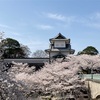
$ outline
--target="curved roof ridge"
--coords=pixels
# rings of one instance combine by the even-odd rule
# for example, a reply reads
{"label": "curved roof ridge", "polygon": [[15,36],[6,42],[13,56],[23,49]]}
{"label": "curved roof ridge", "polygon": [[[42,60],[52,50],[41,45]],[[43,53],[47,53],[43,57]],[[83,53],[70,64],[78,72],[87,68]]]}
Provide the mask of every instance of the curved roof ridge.
{"label": "curved roof ridge", "polygon": [[57,36],[53,38],[56,39],[66,39],[66,37],[64,36],[59,32]]}

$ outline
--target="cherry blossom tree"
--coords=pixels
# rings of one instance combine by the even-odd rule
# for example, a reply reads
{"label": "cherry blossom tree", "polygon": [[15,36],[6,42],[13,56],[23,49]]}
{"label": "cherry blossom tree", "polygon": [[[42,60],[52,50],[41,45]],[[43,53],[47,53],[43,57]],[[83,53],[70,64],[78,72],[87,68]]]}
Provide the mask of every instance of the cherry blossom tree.
{"label": "cherry blossom tree", "polygon": [[[32,96],[32,98],[34,98],[34,96],[36,96],[37,93],[37,96],[41,96],[41,95],[47,95],[48,93],[49,95],[56,96],[57,94],[65,94],[65,95],[71,94],[74,95],[77,98],[81,94],[81,91],[85,90],[84,91],[87,91],[87,87],[85,86],[85,83],[84,83],[85,81],[84,79],[80,79],[79,74],[80,72],[82,72],[83,70],[87,70],[87,68],[90,69],[92,68],[92,69],[97,69],[100,68],[100,56],[99,55],[91,56],[91,55],[79,55],[79,56],[75,56],[75,55],[68,55],[65,60],[62,60],[62,59],[58,59],[50,64],[49,63],[45,63],[45,66],[43,68],[37,71],[34,71],[35,69],[34,69],[35,67],[32,67],[31,68],[27,64],[22,64],[22,63],[15,63],[15,62],[13,62],[13,66],[8,70],[8,72],[6,72],[6,76],[4,76],[4,74],[2,74],[3,75],[3,77],[7,77],[6,80],[2,81],[3,83],[0,84],[4,84],[5,81],[7,85],[6,86],[9,87],[8,85],[13,83],[13,86],[15,86],[12,88],[11,86],[10,89],[6,90],[5,91],[9,91],[10,90],[10,91],[13,91],[13,93],[12,94],[14,93],[14,91],[17,91],[18,92],[18,94],[15,92],[15,95],[13,96],[13,95],[11,95],[7,92],[8,94],[6,96],[3,97],[3,94],[1,95],[2,98],[4,98],[4,97],[11,97],[11,98],[14,98],[14,100],[16,100],[19,99],[20,100],[18,97],[19,97],[21,98],[21,100],[24,100],[27,99],[28,100],[30,96],[31,97]],[[4,91],[1,86],[1,90]],[[1,80],[5,78],[1,78]],[[9,94],[10,96],[8,96],[8,94]],[[21,94],[19,95],[19,93]],[[15,99],[16,97],[17,99]],[[12,86],[12,85],[9,85]],[[0,92],[3,93],[3,92]],[[40,99],[37,99],[40,100]],[[6,87],[5,88],[6,89]]]}
{"label": "cherry blossom tree", "polygon": [[[60,60],[59,59],[54,62],[50,64],[46,63],[44,67],[40,70],[32,73],[27,72],[24,70],[21,72],[18,71],[17,74],[15,71],[14,74],[14,80],[16,80],[16,82],[20,82],[19,81],[26,85],[33,94],[37,93],[41,95],[45,95],[47,93],[54,95],[58,93],[69,93],[69,91],[75,95],[77,94],[78,95],[80,94],[80,90],[83,89],[87,90],[87,89],[84,83],[84,80],[80,80],[79,73],[80,72],[84,70],[87,70],[87,68],[92,69],[90,68],[95,69],[100,68],[100,56],[98,55],[94,56],[86,55],[78,55],[80,56],[69,55],[64,61]],[[18,66],[18,65],[15,64],[14,66]],[[10,74],[12,71],[13,70],[10,70]],[[20,65],[21,68],[23,66],[21,65]]]}
{"label": "cherry blossom tree", "polygon": [[15,81],[13,81],[9,75],[9,73],[8,75],[5,69],[7,68],[4,66],[3,59],[2,61],[1,57],[3,53],[2,45],[1,41],[3,37],[3,33],[1,31],[0,33],[0,100],[27,100],[25,95],[27,95],[24,93],[27,93],[25,90],[29,91],[28,90],[26,87],[25,85],[24,87],[24,84],[19,83]]}
{"label": "cherry blossom tree", "polygon": [[[70,91],[71,94],[72,90],[74,94],[78,94],[81,88],[82,90],[82,88],[86,89],[85,84],[84,86],[84,81],[82,80],[80,80],[78,73],[81,69],[80,70],[80,65],[78,59],[76,57],[72,56],[73,57],[69,57],[65,59],[69,61],[67,62],[68,61],[63,62],[59,62],[59,61],[54,62],[51,64],[46,63],[44,67],[44,68],[39,71],[35,72],[32,74],[31,75],[27,73],[22,73],[16,74],[14,79],[18,80],[16,81],[21,81],[25,83],[25,85],[26,85],[32,90],[33,94],[37,92],[42,95],[48,93],[49,93],[53,95],[57,94],[58,93],[68,93]],[[76,59],[76,60],[74,59],[75,57]]]}

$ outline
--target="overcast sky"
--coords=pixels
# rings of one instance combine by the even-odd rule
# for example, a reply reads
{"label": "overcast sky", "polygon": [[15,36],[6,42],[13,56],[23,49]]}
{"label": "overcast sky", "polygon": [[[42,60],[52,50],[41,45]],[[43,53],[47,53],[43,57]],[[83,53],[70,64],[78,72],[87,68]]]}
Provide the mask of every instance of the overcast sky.
{"label": "overcast sky", "polygon": [[9,37],[17,40],[21,43],[28,46],[31,50],[31,52],[41,49],[43,50],[49,48],[49,39],[55,37],[59,32],[63,34],[66,37],[71,39],[71,42],[72,48],[76,50],[76,53],[82,50],[88,46],[92,46],[96,47],[100,52],[100,0],[0,0],[0,32],[3,31],[5,32],[5,38]]}

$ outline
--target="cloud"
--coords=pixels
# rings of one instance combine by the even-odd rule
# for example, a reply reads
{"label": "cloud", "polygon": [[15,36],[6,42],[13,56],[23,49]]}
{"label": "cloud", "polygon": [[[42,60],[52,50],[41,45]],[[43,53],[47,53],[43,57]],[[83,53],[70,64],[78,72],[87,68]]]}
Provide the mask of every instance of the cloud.
{"label": "cloud", "polygon": [[96,18],[100,19],[100,12],[97,12],[96,14]]}
{"label": "cloud", "polygon": [[12,32],[13,35],[17,36],[21,36],[21,34],[16,32]]}
{"label": "cloud", "polygon": [[[80,25],[81,27],[81,25],[89,28],[100,29],[100,12],[95,12],[97,13],[88,14],[90,15],[81,16],[77,16],[73,17],[70,19],[72,22],[73,23],[77,25]],[[69,22],[70,22],[71,21],[69,21]]]}
{"label": "cloud", "polygon": [[22,37],[23,35],[17,32],[11,31],[7,31],[9,32],[5,32],[5,35],[13,37],[17,37],[15,38],[19,37]]}
{"label": "cloud", "polygon": [[48,25],[44,25],[43,24],[36,26],[40,29],[45,30],[49,30],[53,29],[53,26]]}
{"label": "cloud", "polygon": [[86,24],[90,27],[91,27],[95,28],[100,29],[100,23],[90,23]]}
{"label": "cloud", "polygon": [[13,28],[7,25],[1,24],[0,23],[0,27],[3,28],[11,29]]}
{"label": "cloud", "polygon": [[[26,44],[30,46],[33,45],[37,46],[35,45],[41,45],[43,43],[40,41],[35,40],[31,40],[26,43]],[[36,42],[33,42],[34,41]]]}
{"label": "cloud", "polygon": [[51,13],[47,13],[47,17],[50,18],[58,20],[65,21],[66,19],[66,17],[60,14],[56,14],[55,12],[55,14]]}
{"label": "cloud", "polygon": [[90,20],[94,21],[95,19],[95,21],[98,20],[99,22],[100,18],[100,12],[97,12],[89,16]]}
{"label": "cloud", "polygon": [[54,19],[56,21],[60,21],[64,22],[63,25],[65,23],[70,24],[74,22],[76,18],[76,16],[66,16],[61,14],[53,13],[43,13],[45,17],[52,19]]}
{"label": "cloud", "polygon": [[[44,50],[48,48],[48,43],[44,41],[36,40],[31,40],[26,43],[26,44],[30,49],[32,53],[36,51],[37,50]],[[34,41],[36,42],[33,42]]]}
{"label": "cloud", "polygon": [[97,12],[93,14],[88,17],[87,20],[86,25],[93,28],[98,28],[99,30],[100,26],[100,12]]}

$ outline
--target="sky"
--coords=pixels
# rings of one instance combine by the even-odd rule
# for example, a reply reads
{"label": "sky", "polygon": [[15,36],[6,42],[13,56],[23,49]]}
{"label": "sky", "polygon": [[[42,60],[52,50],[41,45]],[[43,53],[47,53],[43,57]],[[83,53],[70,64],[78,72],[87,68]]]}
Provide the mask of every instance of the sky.
{"label": "sky", "polygon": [[82,51],[84,49],[88,46],[94,46],[100,53],[100,0],[0,0],[0,32],[4,32],[4,38],[11,38],[15,39],[21,43],[21,44],[26,45],[29,47],[32,53],[36,51],[37,50],[44,50],[49,48],[49,39],[55,37],[59,33],[63,34],[66,38],[70,38],[71,40],[71,45],[72,49],[75,49],[75,53],[76,55],[78,51]]}

